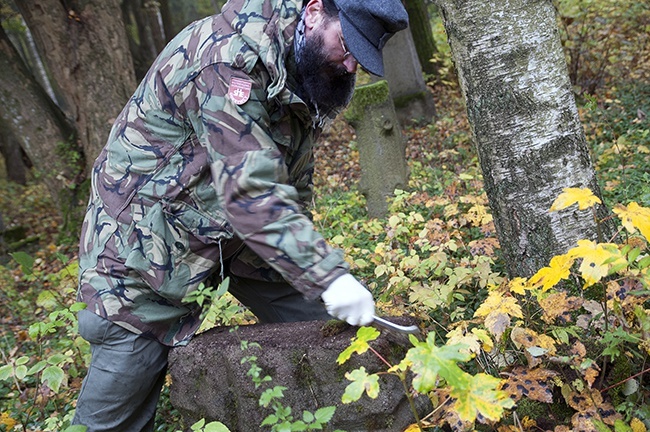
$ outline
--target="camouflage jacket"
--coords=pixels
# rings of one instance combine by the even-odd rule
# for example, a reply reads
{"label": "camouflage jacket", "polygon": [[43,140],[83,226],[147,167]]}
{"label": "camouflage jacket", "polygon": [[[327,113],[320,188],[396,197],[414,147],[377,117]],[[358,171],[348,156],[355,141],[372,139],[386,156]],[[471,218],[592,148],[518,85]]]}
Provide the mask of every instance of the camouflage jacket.
{"label": "camouflage jacket", "polygon": [[161,53],[113,125],[109,140],[94,164],[90,200],[81,234],[79,299],[87,303],[90,310],[130,330],[153,337],[168,345],[185,344],[200,325],[200,307],[182,300],[210,275],[221,273],[222,263],[245,245],[231,266],[242,269],[254,262],[261,267],[260,275],[276,272],[309,298],[317,298],[332,280],[348,271],[342,252],[327,245],[305,214],[305,205],[311,201],[312,147],[319,131],[307,106],[292,92],[292,43],[303,0],[230,0],[220,14],[193,23],[176,36]]}

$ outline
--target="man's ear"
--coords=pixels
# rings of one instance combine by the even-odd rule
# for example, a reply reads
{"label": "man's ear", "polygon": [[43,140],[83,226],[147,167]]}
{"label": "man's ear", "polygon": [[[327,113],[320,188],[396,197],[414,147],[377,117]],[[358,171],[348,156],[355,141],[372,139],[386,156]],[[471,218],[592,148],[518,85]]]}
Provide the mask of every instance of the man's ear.
{"label": "man's ear", "polygon": [[306,6],[305,17],[305,25],[307,29],[312,30],[322,24],[324,20],[324,14],[322,0],[309,0]]}

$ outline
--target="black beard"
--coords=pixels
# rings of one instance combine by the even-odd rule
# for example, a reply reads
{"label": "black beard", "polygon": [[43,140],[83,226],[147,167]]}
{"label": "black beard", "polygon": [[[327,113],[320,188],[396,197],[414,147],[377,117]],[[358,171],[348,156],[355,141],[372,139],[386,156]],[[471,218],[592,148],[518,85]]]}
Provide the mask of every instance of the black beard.
{"label": "black beard", "polygon": [[297,94],[316,111],[322,114],[326,114],[333,110],[345,107],[349,102],[353,93],[357,74],[349,73],[342,64],[329,60],[323,48],[323,39],[322,34],[313,34],[311,38],[306,38],[304,44],[296,60],[297,79],[298,85]]}

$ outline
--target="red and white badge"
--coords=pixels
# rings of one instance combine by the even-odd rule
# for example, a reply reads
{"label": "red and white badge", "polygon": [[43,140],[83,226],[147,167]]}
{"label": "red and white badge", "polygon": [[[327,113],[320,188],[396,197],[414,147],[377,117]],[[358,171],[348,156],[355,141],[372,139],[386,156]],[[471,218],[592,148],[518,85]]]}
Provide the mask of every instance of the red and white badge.
{"label": "red and white badge", "polygon": [[252,86],[252,82],[247,80],[235,77],[232,77],[230,83],[229,87],[228,94],[231,100],[237,105],[241,105],[248,101],[251,91]]}

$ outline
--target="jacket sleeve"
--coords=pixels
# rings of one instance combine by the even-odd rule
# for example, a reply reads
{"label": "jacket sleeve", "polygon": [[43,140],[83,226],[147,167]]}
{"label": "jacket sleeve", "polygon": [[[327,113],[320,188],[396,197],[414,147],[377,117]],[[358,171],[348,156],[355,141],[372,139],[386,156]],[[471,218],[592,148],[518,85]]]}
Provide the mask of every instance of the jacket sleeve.
{"label": "jacket sleeve", "polygon": [[278,143],[273,139],[274,132],[266,107],[264,83],[253,82],[249,100],[240,106],[233,103],[227,95],[231,77],[253,81],[243,71],[231,68],[224,64],[215,64],[203,70],[182,93],[190,122],[201,144],[207,147],[210,156],[211,170],[220,205],[237,235],[244,240],[245,244],[308,298],[315,299],[340,275],[347,273],[348,267],[341,250],[330,247],[315,229],[311,221],[302,213],[299,192],[289,182],[288,170]]}

